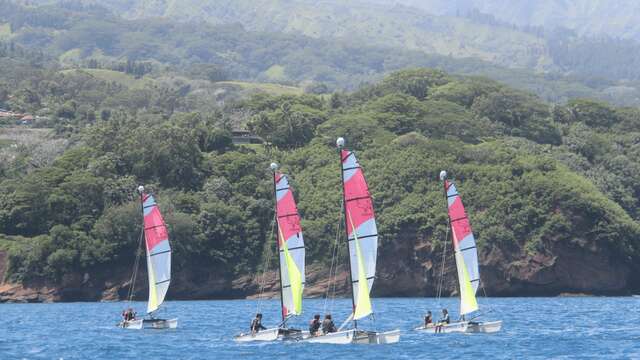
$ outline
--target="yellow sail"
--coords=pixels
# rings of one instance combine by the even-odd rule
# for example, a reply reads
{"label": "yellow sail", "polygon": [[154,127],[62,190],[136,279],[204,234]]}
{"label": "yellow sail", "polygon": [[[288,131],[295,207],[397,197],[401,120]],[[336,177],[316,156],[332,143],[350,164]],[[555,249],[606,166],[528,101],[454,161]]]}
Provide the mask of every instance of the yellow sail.
{"label": "yellow sail", "polygon": [[373,312],[369,292],[368,284],[365,271],[364,262],[358,239],[356,230],[354,226],[353,221],[349,213],[349,219],[353,230],[358,268],[358,290],[357,303],[355,307],[353,319],[357,320],[367,316]]}
{"label": "yellow sail", "polygon": [[147,256],[147,266],[149,285],[149,295],[147,313],[150,313],[158,309],[159,306],[157,294],[155,276],[153,266],[151,260],[149,256]]}
{"label": "yellow sail", "polygon": [[460,314],[464,315],[478,310],[478,306],[475,294],[475,291],[471,283],[467,267],[464,261],[464,257],[460,251],[456,251],[455,256],[460,288],[460,298],[461,302],[460,309]]}
{"label": "yellow sail", "polygon": [[[293,299],[294,309],[290,309],[293,314],[300,315],[302,312],[302,298],[303,294],[302,281],[302,275],[288,249],[287,241],[283,241],[282,246],[284,254],[288,277],[291,289]],[[280,239],[284,238],[280,229]]]}

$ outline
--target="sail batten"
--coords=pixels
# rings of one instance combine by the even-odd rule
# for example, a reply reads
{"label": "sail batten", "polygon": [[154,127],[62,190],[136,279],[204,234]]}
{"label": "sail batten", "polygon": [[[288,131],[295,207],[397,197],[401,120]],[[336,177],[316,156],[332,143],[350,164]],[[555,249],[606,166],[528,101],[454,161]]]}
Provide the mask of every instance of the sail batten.
{"label": "sail batten", "polygon": [[149,287],[149,296],[147,308],[148,313],[156,311],[164,301],[167,292],[170,284],[171,274],[171,251],[167,228],[156,202],[154,198],[151,194],[142,194],[144,231],[145,237],[147,268]]}
{"label": "sail batten", "polygon": [[475,239],[464,207],[461,199],[454,184],[446,179],[444,183],[447,200],[449,220],[452,232],[452,239],[455,255],[456,265],[460,290],[460,314],[464,315],[478,310],[476,294],[479,284],[479,269],[477,251]]}
{"label": "sail batten", "polygon": [[300,219],[291,186],[289,184],[287,176],[279,172],[274,172],[274,186],[276,197],[276,214],[278,233],[278,244],[280,268],[282,310],[283,320],[292,315],[300,315],[302,311],[302,298],[305,281],[305,248]]}
{"label": "sail batten", "polygon": [[370,293],[375,279],[378,239],[378,235],[372,199],[362,169],[353,152],[342,149],[340,153],[342,161],[342,175],[344,207],[352,286],[352,293],[354,308],[353,319],[357,320],[367,316],[373,312],[370,297]]}

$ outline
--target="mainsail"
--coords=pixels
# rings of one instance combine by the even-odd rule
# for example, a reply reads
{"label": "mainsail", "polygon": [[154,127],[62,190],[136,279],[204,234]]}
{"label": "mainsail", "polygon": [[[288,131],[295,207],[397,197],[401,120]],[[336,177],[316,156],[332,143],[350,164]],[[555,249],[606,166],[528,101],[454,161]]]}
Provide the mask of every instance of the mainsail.
{"label": "mainsail", "polygon": [[300,315],[302,311],[302,298],[305,281],[305,251],[300,219],[294,197],[286,175],[276,171],[274,175],[274,182],[276,197],[276,206],[278,237],[278,243],[280,267],[282,314],[283,320],[292,315]]}
{"label": "mainsail", "polygon": [[369,295],[375,278],[378,239],[378,235],[372,201],[362,169],[353,152],[346,150],[341,150],[342,174],[345,217],[345,223],[347,232],[349,251],[353,301],[354,307],[353,319],[357,320],[365,317],[372,313],[372,307]]}
{"label": "mainsail", "polygon": [[147,310],[148,314],[158,309],[163,302],[170,284],[171,264],[171,250],[169,242],[167,228],[154,198],[151,194],[147,194],[141,191],[141,197],[143,206],[144,230],[146,247],[149,288],[149,297]]}
{"label": "mainsail", "polygon": [[[478,310],[478,306],[475,294],[480,283],[477,251],[475,239],[466,213],[460,197],[454,184],[448,180],[443,178],[448,205],[448,214],[450,223],[458,277],[460,289],[460,314],[464,315]],[[446,172],[445,174],[440,177],[446,177]]]}

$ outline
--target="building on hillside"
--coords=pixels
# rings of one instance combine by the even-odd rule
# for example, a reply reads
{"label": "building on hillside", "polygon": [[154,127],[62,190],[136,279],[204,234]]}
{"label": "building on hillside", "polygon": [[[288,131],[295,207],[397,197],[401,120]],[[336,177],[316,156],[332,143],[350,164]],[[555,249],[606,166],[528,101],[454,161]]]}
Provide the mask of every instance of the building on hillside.
{"label": "building on hillside", "polygon": [[234,130],[230,133],[232,133],[232,141],[234,145],[247,144],[263,144],[264,140],[260,137],[246,130]]}
{"label": "building on hillside", "polygon": [[20,118],[19,123],[22,125],[30,125],[32,124],[34,120],[34,116],[29,114],[25,114]]}

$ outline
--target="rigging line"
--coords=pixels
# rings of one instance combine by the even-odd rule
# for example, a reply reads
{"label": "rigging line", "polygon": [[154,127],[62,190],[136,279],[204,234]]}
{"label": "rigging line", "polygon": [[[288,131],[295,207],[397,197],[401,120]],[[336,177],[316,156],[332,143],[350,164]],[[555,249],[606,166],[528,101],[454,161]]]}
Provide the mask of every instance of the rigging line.
{"label": "rigging line", "polygon": [[439,304],[441,299],[444,283],[445,267],[447,251],[447,244],[449,233],[449,225],[447,224],[445,239],[443,249],[442,261],[441,272],[438,286],[437,295],[437,300]]}
{"label": "rigging line", "polygon": [[[337,289],[337,284],[338,280],[337,278],[338,272],[340,268],[340,253],[341,245],[339,242],[342,232],[342,225],[346,222],[344,222],[346,214],[340,211],[338,221],[338,231],[336,234],[335,251],[336,265],[334,269],[333,280],[333,287],[330,306],[329,311],[333,312],[336,295]],[[341,209],[343,209],[344,199],[341,199]],[[348,257],[346,261],[350,261]]]}
{"label": "rigging line", "polygon": [[[259,286],[258,300],[256,306],[256,313],[259,313],[261,308],[261,304],[263,300],[264,291],[266,283],[266,275],[269,264],[271,261],[272,253],[272,249],[271,251],[272,246],[267,246],[267,251],[264,258],[262,269],[262,273],[258,275],[259,281],[258,280]],[[271,228],[268,239],[274,238],[273,237],[276,218],[276,214],[274,211],[274,216],[271,224]]]}
{"label": "rigging line", "polygon": [[[479,281],[480,286],[482,290],[484,298],[487,299],[488,297],[486,290],[484,286],[483,282],[478,279]],[[492,307],[489,305],[485,306],[484,306],[487,310],[485,313],[485,314],[490,313],[494,311]]]}
{"label": "rigging line", "polygon": [[[342,218],[342,212],[340,212],[337,223],[336,228],[336,234],[332,248],[332,263],[329,275],[329,282],[327,290],[327,295],[325,301],[324,311],[326,314],[326,310],[327,299],[331,299],[329,308],[332,312],[335,296],[337,279],[337,276],[339,265],[338,255],[339,251],[339,241],[341,232]],[[341,207],[343,203],[343,199],[341,199]]]}
{"label": "rigging line", "polygon": [[[324,301],[323,312],[326,314],[328,300],[331,296],[331,289],[333,284],[334,292],[335,295],[335,282],[333,278],[334,276],[334,270],[337,274],[337,269],[338,265],[335,260],[337,255],[336,253],[338,248],[339,239],[341,226],[341,216],[338,220],[336,227],[336,235],[331,251],[332,256],[328,281],[327,288]],[[331,305],[333,307],[333,300]],[[333,269],[335,265],[335,270]]]}
{"label": "rigging line", "polygon": [[136,258],[134,262],[134,266],[131,279],[130,280],[130,284],[128,296],[127,295],[129,304],[133,299],[135,292],[135,283],[137,278],[137,274],[139,267],[139,263],[142,251],[141,250],[144,237],[144,229],[141,229],[141,231],[137,248],[136,254]]}

